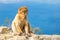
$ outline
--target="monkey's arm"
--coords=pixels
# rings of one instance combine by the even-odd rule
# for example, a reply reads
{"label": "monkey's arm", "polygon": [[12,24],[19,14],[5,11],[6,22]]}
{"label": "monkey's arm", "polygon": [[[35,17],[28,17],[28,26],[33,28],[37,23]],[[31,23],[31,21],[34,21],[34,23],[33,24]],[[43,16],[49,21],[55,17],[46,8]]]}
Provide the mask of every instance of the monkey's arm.
{"label": "monkey's arm", "polygon": [[26,21],[25,28],[25,30],[26,34],[30,33],[30,25],[28,21]]}

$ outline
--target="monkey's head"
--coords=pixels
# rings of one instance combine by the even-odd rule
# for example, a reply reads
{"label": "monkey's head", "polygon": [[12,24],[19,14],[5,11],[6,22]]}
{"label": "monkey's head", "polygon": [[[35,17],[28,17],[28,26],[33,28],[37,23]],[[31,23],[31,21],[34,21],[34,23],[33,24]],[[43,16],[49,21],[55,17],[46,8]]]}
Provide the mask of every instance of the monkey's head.
{"label": "monkey's head", "polygon": [[28,12],[28,11],[27,7],[24,6],[18,9],[18,13],[22,16],[27,16]]}

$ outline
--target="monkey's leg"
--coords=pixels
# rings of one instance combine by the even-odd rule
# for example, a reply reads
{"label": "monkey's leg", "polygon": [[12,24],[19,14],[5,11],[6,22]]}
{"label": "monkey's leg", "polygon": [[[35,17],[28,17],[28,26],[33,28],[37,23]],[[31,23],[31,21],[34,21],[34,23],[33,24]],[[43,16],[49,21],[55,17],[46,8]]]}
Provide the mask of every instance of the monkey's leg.
{"label": "monkey's leg", "polygon": [[14,35],[20,35],[18,34],[22,33],[22,31],[20,27],[14,23],[12,24],[12,28]]}
{"label": "monkey's leg", "polygon": [[23,30],[25,29],[22,30],[18,25],[17,31],[19,32],[19,36],[23,36],[24,35]]}

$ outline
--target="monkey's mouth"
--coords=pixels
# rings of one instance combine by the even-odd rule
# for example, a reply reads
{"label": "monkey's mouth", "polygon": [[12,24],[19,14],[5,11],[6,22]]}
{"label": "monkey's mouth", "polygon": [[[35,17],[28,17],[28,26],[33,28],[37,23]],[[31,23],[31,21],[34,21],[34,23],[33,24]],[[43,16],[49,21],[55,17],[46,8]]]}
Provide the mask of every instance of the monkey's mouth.
{"label": "monkey's mouth", "polygon": [[25,18],[26,17],[21,17],[21,21],[23,21]]}

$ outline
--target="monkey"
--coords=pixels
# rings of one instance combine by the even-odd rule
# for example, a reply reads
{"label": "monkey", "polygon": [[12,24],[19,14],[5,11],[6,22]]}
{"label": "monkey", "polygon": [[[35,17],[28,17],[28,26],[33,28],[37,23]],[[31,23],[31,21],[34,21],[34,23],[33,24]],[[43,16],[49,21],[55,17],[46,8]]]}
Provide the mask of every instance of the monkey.
{"label": "monkey", "polygon": [[23,35],[24,32],[26,34],[29,35],[33,32],[29,29],[31,29],[31,27],[27,18],[28,12],[28,8],[26,6],[22,6],[22,7],[18,9],[18,12],[15,17],[13,21],[12,22],[12,30],[14,34],[19,35]]}

